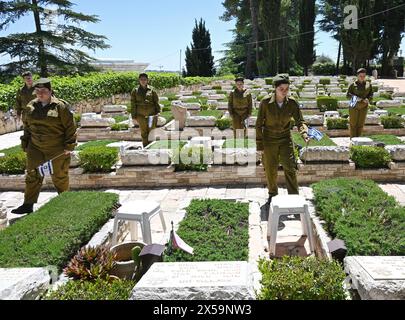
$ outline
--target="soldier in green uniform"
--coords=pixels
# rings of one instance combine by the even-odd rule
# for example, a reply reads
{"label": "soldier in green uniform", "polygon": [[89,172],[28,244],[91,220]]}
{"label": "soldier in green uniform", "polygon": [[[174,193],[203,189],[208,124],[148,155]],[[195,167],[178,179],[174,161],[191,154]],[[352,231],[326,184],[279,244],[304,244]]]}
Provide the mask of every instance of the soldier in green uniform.
{"label": "soldier in green uniform", "polygon": [[33,204],[37,202],[43,180],[37,168],[46,162],[52,160],[53,173],[51,177],[54,185],[59,194],[69,189],[69,179],[68,172],[70,164],[70,154],[74,149],[76,145],[76,126],[71,112],[67,103],[52,96],[51,83],[49,79],[40,79],[34,85],[35,91],[37,98],[31,101],[23,110],[22,116],[24,124],[24,133],[21,139],[22,149],[27,153],[26,183],[24,199],[24,204],[18,208],[13,210],[12,213],[17,214],[24,214],[33,212]]}
{"label": "soldier in green uniform", "polygon": [[263,163],[266,175],[269,195],[268,204],[270,204],[273,197],[278,194],[277,177],[279,162],[282,164],[289,194],[298,194],[299,192],[296,174],[297,167],[294,152],[294,144],[292,140],[290,126],[291,118],[294,118],[296,124],[305,142],[309,142],[308,133],[308,128],[304,121],[299,105],[295,99],[288,96],[290,82],[288,76],[282,75],[277,75],[274,79],[275,92],[270,96],[266,96],[260,103],[256,127],[256,135],[257,151],[264,151],[263,158]]}
{"label": "soldier in green uniform", "polygon": [[31,72],[23,72],[22,76],[24,80],[25,84],[22,88],[17,91],[16,100],[16,107],[15,109],[17,113],[17,117],[21,120],[21,115],[23,108],[25,108],[28,103],[36,98],[34,91],[33,82],[33,80]]}
{"label": "soldier in green uniform", "polygon": [[145,148],[149,143],[149,135],[151,131],[157,127],[158,116],[161,111],[158,95],[153,87],[148,85],[148,76],[145,72],[139,75],[139,87],[133,89],[131,96],[131,110],[132,118],[138,122],[141,131],[142,141]]}
{"label": "soldier in green uniform", "polygon": [[244,89],[244,78],[236,78],[235,81],[236,86],[235,90],[230,93],[228,103],[228,110],[233,121],[234,138],[236,139],[238,131],[244,129],[244,137],[248,136],[247,135],[247,128],[245,124],[245,120],[251,116],[252,112],[252,96],[248,90]]}
{"label": "soldier in green uniform", "polygon": [[368,111],[368,107],[373,97],[373,90],[372,86],[370,82],[366,81],[366,69],[362,68],[357,71],[357,75],[358,79],[348,87],[347,97],[351,99],[353,96],[357,96],[358,100],[356,105],[354,108],[350,108],[349,112],[350,118],[350,138],[359,137],[362,135],[363,130]]}

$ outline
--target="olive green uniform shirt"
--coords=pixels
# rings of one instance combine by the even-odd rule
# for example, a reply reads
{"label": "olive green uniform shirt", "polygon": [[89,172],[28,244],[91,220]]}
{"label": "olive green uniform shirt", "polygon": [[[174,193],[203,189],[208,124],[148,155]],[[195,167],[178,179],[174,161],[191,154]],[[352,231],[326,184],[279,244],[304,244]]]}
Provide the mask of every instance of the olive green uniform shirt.
{"label": "olive green uniform shirt", "polygon": [[36,98],[36,96],[34,93],[34,87],[29,88],[25,85],[19,90],[18,91],[16,97],[16,108],[15,108],[18,115],[21,116],[22,110],[26,107],[28,103]]}
{"label": "olive green uniform shirt", "polygon": [[[357,96],[362,99],[369,99],[370,103],[372,102],[373,94],[373,88],[370,82],[366,81],[366,82],[361,83],[358,81],[356,81],[350,85],[348,89],[347,96],[347,98],[351,99],[353,95]],[[358,105],[356,107],[363,103],[358,101]]]}
{"label": "olive green uniform shirt", "polygon": [[131,92],[131,114],[133,119],[139,116],[147,117],[148,116],[157,115],[161,110],[159,103],[159,99],[157,94],[154,88],[150,86],[147,86],[146,90],[140,86],[136,88]]}
{"label": "olive green uniform shirt", "polygon": [[297,101],[291,97],[286,98],[281,108],[276,104],[275,94],[266,97],[261,102],[259,108],[258,116],[256,124],[256,136],[257,150],[263,150],[265,145],[269,146],[273,143],[277,143],[284,138],[289,138],[291,135],[291,118],[294,118],[296,124],[300,133],[304,139],[308,137],[308,128],[305,122]]}
{"label": "olive green uniform shirt", "polygon": [[228,103],[228,111],[232,117],[235,113],[236,114],[243,117],[250,117],[252,113],[252,96],[250,92],[246,89],[242,91],[236,89],[230,93]]}
{"label": "olive green uniform shirt", "polygon": [[23,110],[24,135],[21,137],[22,147],[25,151],[29,143],[42,152],[50,152],[68,150],[73,151],[76,145],[77,136],[76,131],[77,128],[68,104],[62,100],[51,96],[51,101],[48,105],[44,106],[36,99],[31,101]]}

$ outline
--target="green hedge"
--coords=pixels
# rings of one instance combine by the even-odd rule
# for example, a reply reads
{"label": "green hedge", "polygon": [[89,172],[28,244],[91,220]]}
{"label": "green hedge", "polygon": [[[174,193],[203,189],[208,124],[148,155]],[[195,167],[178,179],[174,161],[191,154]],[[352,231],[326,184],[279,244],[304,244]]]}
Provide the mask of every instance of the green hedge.
{"label": "green hedge", "polygon": [[326,227],[331,236],[344,240],[348,250],[348,255],[366,255],[376,256],[405,255],[405,208],[398,205],[394,198],[388,195],[374,182],[369,180],[349,179],[340,178],[320,182],[312,185],[317,213],[326,223]]}
{"label": "green hedge", "polygon": [[120,280],[108,281],[99,279],[93,282],[87,281],[69,281],[65,284],[61,285],[58,289],[49,293],[45,298],[45,300],[128,300],[135,285],[135,281],[129,280]]}
{"label": "green hedge", "polygon": [[328,97],[324,96],[326,97],[317,97],[317,106],[321,112],[330,111],[337,111],[338,107],[338,99],[332,97]]}
{"label": "green hedge", "polygon": [[111,128],[112,131],[124,131],[129,129],[129,125],[125,123],[116,123],[112,125]]}
{"label": "green hedge", "polygon": [[207,171],[208,167],[212,160],[212,150],[202,147],[196,146],[194,147],[184,147],[181,149],[174,149],[172,160],[174,164],[176,172],[187,171]]}
{"label": "green hedge", "polygon": [[404,121],[401,117],[397,116],[382,116],[381,118],[381,122],[384,127],[384,129],[392,129],[403,128],[403,125]]}
{"label": "green hedge", "polygon": [[331,83],[331,79],[329,78],[321,78],[319,83],[322,85],[329,85]]}
{"label": "green hedge", "polygon": [[232,125],[232,120],[228,118],[224,118],[222,119],[218,119],[216,122],[216,128],[217,126],[220,130],[224,130],[230,128]]}
{"label": "green hedge", "polygon": [[273,78],[265,78],[265,84],[268,85],[273,85]]}
{"label": "green hedge", "polygon": [[11,148],[0,150],[0,154],[1,153],[5,154],[5,156],[0,158],[0,174],[14,175],[19,174],[24,174],[26,167],[26,153],[22,151],[21,146],[16,146]]}
{"label": "green hedge", "polygon": [[[56,96],[72,103],[100,98],[107,98],[117,94],[130,93],[134,87],[138,85],[138,77],[139,73],[133,72],[109,72],[105,73],[91,73],[81,76],[79,75],[66,77],[56,76],[50,77],[52,81],[52,86]],[[228,76],[216,78],[209,78],[197,77],[183,78],[179,75],[175,73],[168,73],[148,72],[150,84],[157,89],[161,89],[172,88],[181,85],[189,86],[199,84],[205,84],[215,80],[229,79],[234,76]],[[16,77],[10,84],[0,84],[0,110],[7,110],[15,105],[16,91],[23,85],[23,81],[21,77]]]}
{"label": "green hedge", "polygon": [[194,248],[194,256],[179,250],[175,250],[170,256],[165,256],[165,262],[204,261],[248,261],[249,229],[249,204],[245,203],[239,203],[223,200],[193,200],[186,210],[186,215],[185,219],[181,221],[177,233],[187,244]]}
{"label": "green hedge", "polygon": [[366,169],[383,168],[387,168],[389,163],[391,159],[389,152],[385,148],[370,146],[352,146],[351,149],[351,160],[355,163],[357,168]]}
{"label": "green hedge", "polygon": [[93,147],[89,147],[84,149],[79,152],[80,166],[87,172],[93,173],[104,172],[110,172],[113,166],[117,163],[118,159],[118,148],[114,148],[99,146],[95,146]]}
{"label": "green hedge", "polygon": [[328,118],[327,121],[327,128],[328,130],[341,129],[348,129],[348,126],[349,122],[347,118]]}
{"label": "green hedge", "polygon": [[66,192],[53,199],[38,210],[0,232],[0,268],[43,267],[53,265],[61,270],[77,252],[81,246],[88,242],[95,233],[111,218],[113,209],[118,202],[118,195],[109,193],[97,192]]}
{"label": "green hedge", "polygon": [[261,281],[262,287],[258,295],[258,300],[345,300],[346,296],[343,285],[346,276],[341,267],[336,261],[330,261],[325,259],[319,260],[315,258],[286,257],[281,260],[272,260],[272,261],[261,259],[259,262],[259,269],[262,273],[262,277]]}

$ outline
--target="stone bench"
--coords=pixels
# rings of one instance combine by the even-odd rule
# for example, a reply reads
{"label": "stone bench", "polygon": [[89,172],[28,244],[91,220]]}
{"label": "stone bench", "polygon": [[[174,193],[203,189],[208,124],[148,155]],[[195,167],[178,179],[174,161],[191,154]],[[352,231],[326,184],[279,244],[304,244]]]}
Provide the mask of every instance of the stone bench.
{"label": "stone bench", "polygon": [[301,150],[300,155],[300,160],[307,162],[349,162],[350,156],[350,150],[348,147],[332,146],[317,146],[315,147],[306,147]]}

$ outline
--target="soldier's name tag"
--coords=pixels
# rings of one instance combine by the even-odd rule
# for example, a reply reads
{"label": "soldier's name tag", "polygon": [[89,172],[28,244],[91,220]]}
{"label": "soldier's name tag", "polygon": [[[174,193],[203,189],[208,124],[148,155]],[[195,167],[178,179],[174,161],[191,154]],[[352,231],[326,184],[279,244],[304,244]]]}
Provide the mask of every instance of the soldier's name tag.
{"label": "soldier's name tag", "polygon": [[47,116],[52,117],[58,117],[58,111],[56,110],[49,110],[47,114]]}

